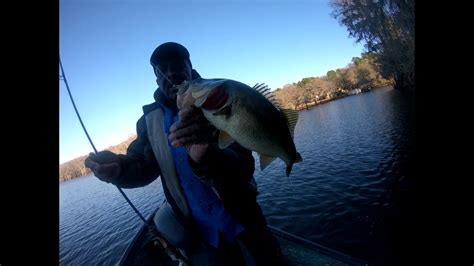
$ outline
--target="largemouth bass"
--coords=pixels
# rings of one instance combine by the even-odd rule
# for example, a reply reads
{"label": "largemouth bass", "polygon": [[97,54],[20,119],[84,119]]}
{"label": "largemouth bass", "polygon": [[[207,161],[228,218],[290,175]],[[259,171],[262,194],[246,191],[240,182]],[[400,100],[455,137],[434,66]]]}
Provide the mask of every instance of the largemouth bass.
{"label": "largemouth bass", "polygon": [[179,108],[194,106],[201,109],[207,120],[219,130],[219,137],[218,142],[219,148],[224,149],[235,141],[242,146],[259,154],[261,171],[265,169],[275,158],[279,158],[286,163],[286,176],[290,175],[294,163],[302,161],[301,155],[296,150],[293,139],[295,126],[298,118],[298,112],[281,108],[268,87],[261,84],[251,87],[238,81],[227,79],[205,79],[199,78],[191,81],[186,81],[178,85],[177,104]]}

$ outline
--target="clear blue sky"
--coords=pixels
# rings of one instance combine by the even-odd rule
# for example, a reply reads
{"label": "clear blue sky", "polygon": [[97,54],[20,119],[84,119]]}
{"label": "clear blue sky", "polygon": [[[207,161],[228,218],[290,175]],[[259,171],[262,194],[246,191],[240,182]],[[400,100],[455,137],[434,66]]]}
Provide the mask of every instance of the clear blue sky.
{"label": "clear blue sky", "polygon": [[[67,79],[78,109],[93,141],[99,150],[119,143],[135,132],[135,124],[142,112],[141,106],[153,102],[152,95],[156,88],[155,78],[149,62],[150,55],[159,44],[169,41],[179,42],[189,49],[193,65],[204,78],[229,78],[251,85],[263,82],[273,89],[298,81],[305,77],[325,75],[327,71],[346,66],[352,58],[361,54],[364,47],[348,37],[348,32],[330,14],[332,10],[327,1],[292,1],[248,0],[232,1],[224,0],[220,1],[104,0],[60,0],[60,54]],[[75,114],[63,81],[60,81],[60,163],[88,154],[92,149]]]}

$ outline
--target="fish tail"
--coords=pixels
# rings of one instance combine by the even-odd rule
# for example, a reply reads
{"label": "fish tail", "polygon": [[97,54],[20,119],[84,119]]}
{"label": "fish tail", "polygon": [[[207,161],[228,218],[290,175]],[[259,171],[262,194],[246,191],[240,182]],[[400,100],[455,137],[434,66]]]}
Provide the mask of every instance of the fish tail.
{"label": "fish tail", "polygon": [[[302,157],[301,156],[297,151],[296,154],[294,161],[293,159],[293,162],[289,163],[286,168],[286,175],[289,179],[290,172],[291,174],[292,168],[294,163],[298,163],[302,161]],[[291,180],[290,181],[291,183]]]}
{"label": "fish tail", "polygon": [[289,163],[291,164],[287,165],[286,170],[286,175],[291,186],[292,185],[293,185],[292,179],[291,179],[289,175],[290,175],[292,169],[293,163]]}
{"label": "fish tail", "polygon": [[301,153],[296,152],[296,157],[294,162],[297,163],[301,162],[303,160],[301,155],[299,154]]}
{"label": "fish tail", "polygon": [[288,178],[292,170],[293,164],[294,163],[291,163],[287,165],[286,170],[286,175]]}

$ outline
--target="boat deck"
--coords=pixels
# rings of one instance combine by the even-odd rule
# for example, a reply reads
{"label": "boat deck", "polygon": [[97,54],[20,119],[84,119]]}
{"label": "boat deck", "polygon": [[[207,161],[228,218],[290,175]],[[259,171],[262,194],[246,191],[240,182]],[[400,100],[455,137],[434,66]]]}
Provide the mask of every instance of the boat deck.
{"label": "boat deck", "polygon": [[[314,243],[310,241],[291,234],[270,226],[273,233],[278,239],[284,255],[292,265],[313,265],[332,266],[355,265],[369,265],[361,260]],[[162,248],[154,246],[151,241],[152,235],[143,226],[124,254],[119,264],[128,266],[137,265],[147,266],[148,265],[180,265],[176,262],[171,260]]]}

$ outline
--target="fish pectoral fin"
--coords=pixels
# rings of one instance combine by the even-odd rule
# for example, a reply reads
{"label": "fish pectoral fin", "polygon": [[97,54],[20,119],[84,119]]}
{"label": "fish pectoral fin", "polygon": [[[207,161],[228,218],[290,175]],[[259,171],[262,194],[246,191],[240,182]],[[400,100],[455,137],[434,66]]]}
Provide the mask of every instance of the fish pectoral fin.
{"label": "fish pectoral fin", "polygon": [[230,145],[235,141],[227,132],[221,130],[219,133],[218,141],[218,145],[220,149],[224,149],[228,147]]}
{"label": "fish pectoral fin", "polygon": [[274,160],[276,159],[275,157],[271,157],[267,155],[261,154],[259,154],[260,160],[260,167],[262,171]]}

